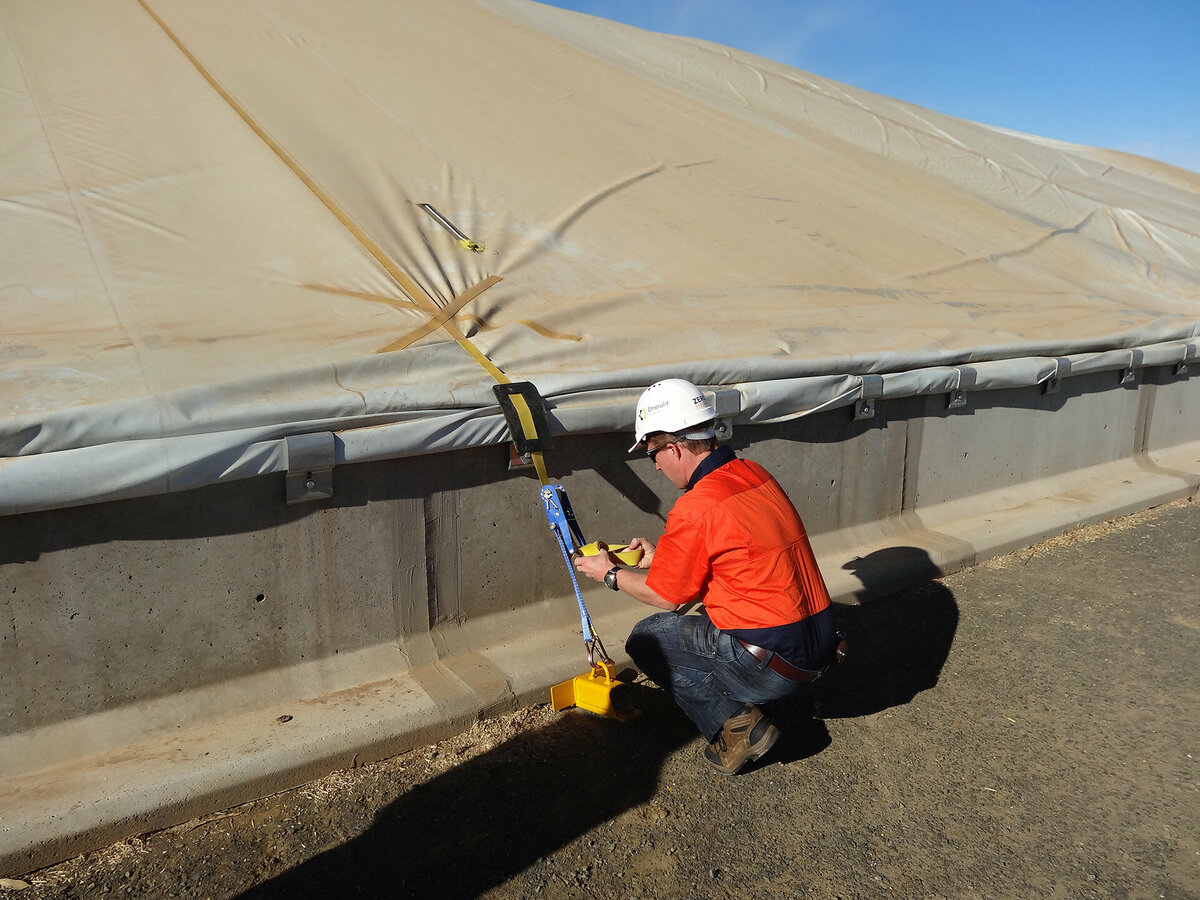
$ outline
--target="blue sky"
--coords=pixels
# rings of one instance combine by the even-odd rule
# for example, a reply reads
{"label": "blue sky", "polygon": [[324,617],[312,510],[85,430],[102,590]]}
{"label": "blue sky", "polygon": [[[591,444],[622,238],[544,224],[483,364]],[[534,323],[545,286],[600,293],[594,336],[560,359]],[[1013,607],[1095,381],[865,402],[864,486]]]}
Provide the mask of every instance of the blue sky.
{"label": "blue sky", "polygon": [[552,0],[551,4],[625,22],[648,30],[699,37],[751,51],[806,71],[963,118],[1058,139],[1128,151],[1200,171],[1200,0],[1144,0],[1140,3],[1109,0],[956,0],[591,0]]}

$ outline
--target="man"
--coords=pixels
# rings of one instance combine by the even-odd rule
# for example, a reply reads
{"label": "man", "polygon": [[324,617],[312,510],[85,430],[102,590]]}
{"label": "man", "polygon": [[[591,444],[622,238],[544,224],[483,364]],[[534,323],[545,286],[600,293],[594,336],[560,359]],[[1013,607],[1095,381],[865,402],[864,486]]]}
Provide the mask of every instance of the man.
{"label": "man", "polygon": [[[837,639],[830,599],[799,515],[779,484],[759,464],[737,458],[730,448],[716,445],[714,409],[694,383],[672,378],[650,386],[638,400],[634,450],[643,446],[659,471],[684,493],[671,510],[658,546],[643,537],[630,540],[630,548],[645,552],[637,570],[620,568],[608,554],[576,558],[576,567],[585,575],[663,611],[638,622],[625,645],[632,659],[689,717],[709,743],[703,756],[718,772],[731,775],[771,750],[780,732],[757,704],[789,696],[820,675],[833,660]],[[679,615],[676,610],[697,599],[704,602],[705,615]]]}

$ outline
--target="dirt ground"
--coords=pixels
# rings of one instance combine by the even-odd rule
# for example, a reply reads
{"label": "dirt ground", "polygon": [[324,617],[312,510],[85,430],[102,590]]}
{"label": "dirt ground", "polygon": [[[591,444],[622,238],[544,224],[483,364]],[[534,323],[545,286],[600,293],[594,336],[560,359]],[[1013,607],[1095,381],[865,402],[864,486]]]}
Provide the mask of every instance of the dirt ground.
{"label": "dirt ground", "polygon": [[838,610],[852,647],[852,658],[802,700],[771,709],[786,738],[755,767],[732,779],[711,773],[698,757],[702,742],[650,685],[632,686],[643,714],[627,725],[581,713],[553,714],[545,705],[481,723],[459,737],[27,874],[21,900],[120,896],[206,898],[378,897],[863,898],[1200,898],[1200,503],[1183,502],[1088,528],[943,579]]}

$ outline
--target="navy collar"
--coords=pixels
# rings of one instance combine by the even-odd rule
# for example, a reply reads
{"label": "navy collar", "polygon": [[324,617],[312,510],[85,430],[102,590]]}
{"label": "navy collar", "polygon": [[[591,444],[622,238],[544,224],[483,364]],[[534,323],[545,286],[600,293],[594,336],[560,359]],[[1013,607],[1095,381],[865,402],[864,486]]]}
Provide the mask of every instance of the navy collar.
{"label": "navy collar", "polygon": [[722,445],[708,454],[697,466],[690,478],[686,489],[690,490],[704,477],[723,465],[736,459],[734,452],[728,445]]}

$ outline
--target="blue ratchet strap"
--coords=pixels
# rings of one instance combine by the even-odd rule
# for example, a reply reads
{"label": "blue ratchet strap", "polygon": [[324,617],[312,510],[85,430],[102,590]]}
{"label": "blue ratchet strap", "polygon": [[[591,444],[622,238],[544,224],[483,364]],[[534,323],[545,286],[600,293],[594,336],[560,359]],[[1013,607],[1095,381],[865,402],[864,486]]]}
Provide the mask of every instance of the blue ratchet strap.
{"label": "blue ratchet strap", "polygon": [[[581,617],[581,625],[589,663],[594,666],[594,646],[598,641],[598,637],[583,599],[574,568],[571,562],[571,556],[584,542],[565,491],[561,485],[540,485],[539,492],[551,529],[557,540],[572,582]],[[606,655],[601,644],[601,654],[607,659]]]}

